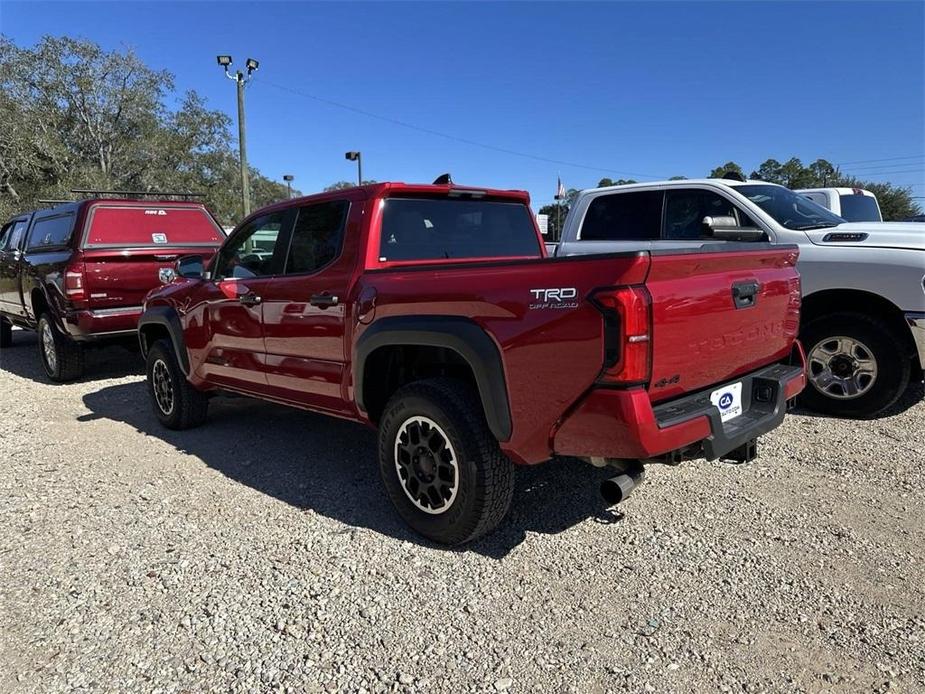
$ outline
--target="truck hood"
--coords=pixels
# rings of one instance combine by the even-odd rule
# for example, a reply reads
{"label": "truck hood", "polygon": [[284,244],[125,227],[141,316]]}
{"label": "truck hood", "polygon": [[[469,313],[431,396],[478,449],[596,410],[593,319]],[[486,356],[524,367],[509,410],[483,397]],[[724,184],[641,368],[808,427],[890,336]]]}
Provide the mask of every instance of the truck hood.
{"label": "truck hood", "polygon": [[[887,222],[858,222],[854,223],[845,223],[834,227],[805,231],[811,243],[822,246],[859,246],[875,248],[907,249],[925,251],[925,224],[919,223]],[[848,235],[862,234],[867,236],[854,240],[841,234]]]}

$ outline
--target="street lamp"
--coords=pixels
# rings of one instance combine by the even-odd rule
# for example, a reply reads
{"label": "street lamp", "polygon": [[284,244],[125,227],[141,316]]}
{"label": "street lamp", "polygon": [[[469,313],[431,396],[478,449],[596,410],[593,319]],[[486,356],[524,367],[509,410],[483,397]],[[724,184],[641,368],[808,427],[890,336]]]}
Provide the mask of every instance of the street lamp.
{"label": "street lamp", "polygon": [[237,86],[237,97],[239,144],[239,153],[242,188],[242,200],[243,216],[247,217],[250,213],[250,196],[249,173],[246,155],[246,149],[244,97],[244,87],[249,81],[253,72],[259,68],[259,62],[251,58],[247,59],[245,65],[246,73],[239,70],[233,74],[229,72],[229,67],[232,63],[232,55],[218,55],[217,60],[218,65],[224,69],[225,76],[235,81]]}
{"label": "street lamp", "polygon": [[357,162],[357,166],[358,186],[363,184],[362,174],[361,151],[349,151],[345,153],[345,158],[348,160]]}
{"label": "street lamp", "polygon": [[292,181],[294,180],[294,176],[290,174],[283,175],[283,180],[286,182],[288,191],[288,198],[292,199]]}

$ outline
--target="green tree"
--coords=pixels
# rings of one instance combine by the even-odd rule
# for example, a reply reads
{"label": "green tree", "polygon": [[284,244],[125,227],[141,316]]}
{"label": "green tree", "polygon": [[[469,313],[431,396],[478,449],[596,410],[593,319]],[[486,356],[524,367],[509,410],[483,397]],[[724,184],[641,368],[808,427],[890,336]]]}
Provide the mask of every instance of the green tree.
{"label": "green tree", "polygon": [[615,181],[609,178],[602,178],[598,183],[597,187],[607,187],[611,186],[632,184],[638,181],[631,179],[626,179],[620,178]]}
{"label": "green tree", "polygon": [[[350,181],[341,180],[327,186],[323,189],[325,192],[341,190],[354,187],[358,184]],[[365,180],[361,181],[363,185],[367,185],[376,183],[376,180]]]}
{"label": "green tree", "polygon": [[[20,210],[37,207],[41,198],[67,199],[73,189],[205,192],[205,201],[223,224],[232,225],[240,216],[240,175],[228,115],[208,108],[202,98],[192,91],[176,99],[172,74],[146,66],[133,51],[106,51],[91,41],[46,36],[31,48],[22,48],[0,34],[0,168],[0,218],[5,219]],[[287,188],[251,169],[252,208],[285,198]]]}
{"label": "green tree", "polygon": [[752,178],[782,185],[792,189],[823,187],[854,187],[869,190],[876,195],[885,221],[901,220],[920,213],[920,208],[913,199],[910,188],[896,185],[886,182],[866,181],[841,173],[837,167],[827,160],[817,159],[808,166],[804,166],[799,158],[794,157],[782,163],[773,158],[766,160],[750,174]]}
{"label": "green tree", "polygon": [[744,173],[742,167],[734,162],[730,161],[725,164],[714,168],[708,175],[709,178],[722,178],[727,173],[732,172],[736,172],[744,177]]}

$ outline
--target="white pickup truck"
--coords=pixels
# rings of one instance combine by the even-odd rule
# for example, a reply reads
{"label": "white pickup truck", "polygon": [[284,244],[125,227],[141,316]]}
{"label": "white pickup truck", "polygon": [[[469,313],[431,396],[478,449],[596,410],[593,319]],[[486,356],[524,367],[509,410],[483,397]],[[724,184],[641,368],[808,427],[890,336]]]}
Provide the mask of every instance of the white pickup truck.
{"label": "white pickup truck", "polygon": [[586,190],[580,193],[568,214],[560,243],[549,251],[555,255],[593,254],[645,248],[655,251],[717,243],[764,241],[799,245],[803,298],[800,338],[807,352],[810,386],[804,391],[803,402],[812,409],[839,416],[874,417],[894,403],[913,379],[920,379],[925,365],[925,229],[914,223],[849,223],[824,208],[782,186],[759,181],[706,179],[667,181]]}

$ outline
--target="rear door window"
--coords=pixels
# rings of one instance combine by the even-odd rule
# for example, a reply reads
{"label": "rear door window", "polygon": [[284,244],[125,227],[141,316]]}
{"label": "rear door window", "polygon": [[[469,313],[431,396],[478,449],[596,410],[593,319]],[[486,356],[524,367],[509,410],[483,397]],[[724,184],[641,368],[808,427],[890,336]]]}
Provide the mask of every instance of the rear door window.
{"label": "rear door window", "polygon": [[333,262],[340,253],[349,203],[344,200],[340,200],[301,207],[294,227],[285,270],[285,274],[295,274],[312,273]]}
{"label": "rear door window", "polygon": [[214,246],[222,242],[224,234],[206,210],[197,206],[143,206],[98,205],[91,210],[85,246],[91,247]]}
{"label": "rear door window", "polygon": [[380,236],[380,261],[510,257],[537,257],[541,256],[540,243],[529,207],[525,204],[482,200],[428,199],[392,198],[385,201]]}
{"label": "rear door window", "polygon": [[659,191],[640,191],[599,196],[593,199],[589,206],[581,225],[579,239],[583,241],[605,241],[650,240],[658,239],[660,234],[663,193]]}
{"label": "rear door window", "polygon": [[74,223],[74,215],[71,213],[62,215],[52,216],[37,219],[33,225],[27,244],[27,251],[42,250],[51,250],[66,247],[71,235]]}

